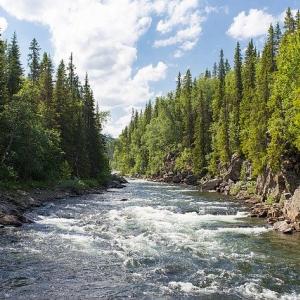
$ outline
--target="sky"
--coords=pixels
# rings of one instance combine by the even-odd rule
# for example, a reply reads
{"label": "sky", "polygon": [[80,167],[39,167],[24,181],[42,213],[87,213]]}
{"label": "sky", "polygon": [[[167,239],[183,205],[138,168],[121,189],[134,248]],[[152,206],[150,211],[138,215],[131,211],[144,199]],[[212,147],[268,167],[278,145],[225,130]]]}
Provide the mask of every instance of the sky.
{"label": "sky", "polygon": [[189,67],[194,77],[199,76],[207,68],[212,69],[214,62],[218,61],[219,51],[223,49],[226,57],[232,62],[234,48],[238,40],[244,50],[251,37],[259,50],[262,46],[270,23],[283,22],[285,9],[290,6],[294,11],[300,8],[300,0],[150,0],[0,0],[0,26],[3,37],[9,40],[15,30],[22,53],[22,65],[26,71],[28,48],[31,40],[35,37],[43,51],[50,53],[56,66],[62,58],[67,61],[72,51],[79,76],[82,81],[87,71],[97,101],[101,109],[110,112],[110,117],[104,129],[105,133],[117,137],[130,120],[132,108],[141,110],[146,102],[164,94],[175,88],[175,83],[178,72],[185,73]]}

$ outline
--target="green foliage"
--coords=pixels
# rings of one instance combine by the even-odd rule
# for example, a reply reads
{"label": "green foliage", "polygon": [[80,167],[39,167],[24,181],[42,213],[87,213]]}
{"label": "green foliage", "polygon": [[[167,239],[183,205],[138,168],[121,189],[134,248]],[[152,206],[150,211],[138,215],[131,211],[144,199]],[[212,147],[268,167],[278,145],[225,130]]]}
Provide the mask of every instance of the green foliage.
{"label": "green foliage", "polygon": [[0,39],[0,180],[4,181],[29,182],[47,182],[52,180],[78,178],[92,179],[103,183],[109,176],[110,171],[104,138],[101,133],[104,114],[95,108],[95,101],[87,77],[83,86],[81,85],[73,63],[72,54],[67,69],[62,61],[58,68],[55,85],[53,78],[53,65],[50,57],[45,53],[40,63],[39,45],[34,38],[30,45],[28,59],[29,73],[28,78],[24,78],[20,58],[20,52],[15,33],[7,48],[5,42]]}
{"label": "green foliage", "polygon": [[[230,162],[232,154],[236,153],[251,163],[253,176],[258,176],[267,165],[274,171],[278,169],[287,155],[300,155],[300,35],[299,28],[300,12],[294,17],[288,8],[285,20],[285,31],[283,35],[279,23],[274,27],[270,26],[267,39],[260,55],[251,40],[248,44],[243,61],[239,44],[237,44],[234,55],[234,67],[231,71],[229,63],[221,50],[219,64],[215,64],[212,73],[208,70],[193,80],[189,69],[183,78],[179,72],[175,91],[157,99],[153,106],[147,105],[143,112],[134,112],[131,122],[123,131],[115,145],[113,167],[125,174],[161,175],[167,172],[188,171],[200,176],[208,172],[212,175],[218,175]],[[253,182],[245,187],[249,193],[254,193],[254,186]],[[241,180],[247,180],[245,165],[241,175]]]}
{"label": "green foliage", "polygon": [[190,170],[192,167],[192,153],[190,149],[189,148],[185,148],[182,153],[181,153],[179,157],[177,157],[175,164],[175,170],[178,171],[183,171]]}

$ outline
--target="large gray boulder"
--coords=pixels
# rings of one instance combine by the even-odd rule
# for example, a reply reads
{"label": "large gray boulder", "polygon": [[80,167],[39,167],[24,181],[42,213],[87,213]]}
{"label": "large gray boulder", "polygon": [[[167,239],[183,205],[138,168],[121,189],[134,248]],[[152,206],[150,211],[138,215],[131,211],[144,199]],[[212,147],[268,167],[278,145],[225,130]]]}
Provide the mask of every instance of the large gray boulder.
{"label": "large gray boulder", "polygon": [[274,231],[275,230],[286,234],[294,232],[293,231],[293,227],[286,221],[280,221],[276,222],[273,226]]}
{"label": "large gray boulder", "polygon": [[219,178],[216,178],[212,179],[202,182],[200,186],[203,191],[205,191],[216,190],[217,186],[218,188],[220,184],[221,184],[223,180]]}

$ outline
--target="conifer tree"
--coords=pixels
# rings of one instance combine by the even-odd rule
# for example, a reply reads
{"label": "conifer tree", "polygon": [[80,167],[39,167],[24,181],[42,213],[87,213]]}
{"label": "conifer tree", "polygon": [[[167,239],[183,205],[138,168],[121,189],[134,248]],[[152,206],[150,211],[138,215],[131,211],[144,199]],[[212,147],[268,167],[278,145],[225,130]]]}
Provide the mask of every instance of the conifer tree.
{"label": "conifer tree", "polygon": [[187,71],[184,77],[182,91],[182,95],[181,95],[183,106],[183,118],[184,130],[183,145],[188,148],[191,148],[193,143],[193,135],[194,137],[193,130],[194,129],[193,122],[192,100],[192,91],[193,85],[192,78],[190,70],[187,70]]}
{"label": "conifer tree", "polygon": [[219,125],[220,129],[219,134],[219,139],[218,144],[219,142],[220,157],[222,162],[228,162],[230,159],[229,133],[229,109],[227,100],[225,96],[225,83],[226,69],[226,65],[224,61],[224,54],[222,49],[220,55],[220,60],[218,70],[218,81],[217,102],[220,108],[220,112]]}
{"label": "conifer tree", "polygon": [[286,12],[285,19],[284,18],[284,23],[285,33],[290,34],[288,33],[293,33],[295,30],[296,25],[295,20],[292,13],[291,8],[289,7]]}
{"label": "conifer tree", "polygon": [[279,47],[281,41],[282,35],[281,29],[279,23],[277,22],[275,29],[274,36],[275,34],[274,40],[275,38],[275,55],[279,54],[278,53]]}
{"label": "conifer tree", "polygon": [[295,26],[298,31],[300,28],[300,11],[298,8],[296,15]]}
{"label": "conifer tree", "polygon": [[253,99],[251,117],[249,125],[248,155],[248,156],[253,163],[254,174],[259,174],[266,165],[266,151],[268,139],[267,133],[268,129],[268,124],[270,113],[268,108],[269,104],[269,100],[271,93],[271,87],[273,80],[273,74],[276,70],[275,43],[274,31],[271,24],[268,34],[268,38],[263,50],[261,59],[258,65],[257,72],[256,95]]}
{"label": "conifer tree", "polygon": [[193,169],[195,173],[200,175],[205,173],[206,162],[207,136],[208,130],[206,122],[207,114],[208,114],[204,97],[202,89],[198,94],[199,99],[198,100],[197,116],[195,122],[195,143],[194,141],[195,146],[193,152]]}
{"label": "conifer tree", "polygon": [[23,71],[20,60],[20,53],[19,46],[18,46],[16,33],[14,33],[12,40],[8,48],[8,88],[9,98],[12,99],[12,96],[16,94],[21,88],[22,81]]}
{"label": "conifer tree", "polygon": [[253,99],[255,98],[256,88],[256,72],[257,54],[252,39],[248,45],[247,50],[246,48],[245,58],[242,75],[243,79],[243,97],[240,108],[240,121],[241,135],[240,133],[241,141],[241,147],[244,154],[248,155],[250,145],[249,144],[251,138],[249,130],[250,130],[251,116],[249,113],[253,108]]}
{"label": "conifer tree", "polygon": [[212,76],[215,77],[217,77],[218,67],[217,68],[217,63],[215,62],[213,66]]}
{"label": "conifer tree", "polygon": [[36,39],[34,38],[30,44],[30,46],[29,48],[30,52],[28,56],[28,61],[29,73],[28,77],[36,84],[39,78],[40,66],[40,52],[39,54],[40,49],[39,45]]}
{"label": "conifer tree", "polygon": [[6,49],[6,45],[2,38],[1,33],[0,35],[0,112],[3,108],[5,103],[7,103],[8,98],[7,83],[7,66]]}
{"label": "conifer tree", "polygon": [[232,128],[231,132],[232,150],[235,152],[240,153],[240,107],[243,97],[243,93],[242,70],[242,59],[241,50],[239,42],[238,42],[235,50],[234,61],[234,78],[235,80],[234,95],[232,107],[232,116],[231,121],[232,123],[231,128]]}
{"label": "conifer tree", "polygon": [[41,102],[42,102],[45,109],[46,119],[47,126],[51,128],[55,126],[55,109],[53,95],[53,65],[50,56],[48,56],[46,52],[43,55],[42,61],[39,68],[39,87],[40,95],[39,95]]}

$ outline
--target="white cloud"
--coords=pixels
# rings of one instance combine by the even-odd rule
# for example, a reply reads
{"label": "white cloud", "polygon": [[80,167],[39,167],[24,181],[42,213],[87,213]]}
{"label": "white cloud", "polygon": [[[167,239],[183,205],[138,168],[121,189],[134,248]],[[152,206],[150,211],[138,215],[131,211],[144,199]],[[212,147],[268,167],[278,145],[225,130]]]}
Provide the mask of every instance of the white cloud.
{"label": "white cloud", "polygon": [[271,23],[277,22],[274,17],[263,10],[254,9],[250,9],[248,14],[244,11],[240,12],[234,19],[233,22],[227,32],[227,34],[236,39],[242,40],[250,38],[264,35],[267,31]]}
{"label": "white cloud", "polygon": [[[201,25],[205,18],[201,14],[199,7],[199,0],[67,0],[0,0],[0,6],[10,14],[18,19],[42,24],[48,28],[50,33],[54,51],[54,59],[57,64],[61,58],[67,60],[71,52],[73,52],[77,71],[82,78],[87,71],[97,99],[102,107],[106,107],[113,110],[112,120],[115,132],[119,132],[124,124],[118,120],[123,117],[120,112],[127,113],[128,106],[135,106],[142,105],[155,95],[151,88],[151,83],[165,78],[168,67],[164,62],[155,62],[134,72],[133,67],[137,60],[137,43],[140,38],[150,27],[154,15],[158,17],[157,33],[164,37],[154,43],[158,47],[172,45],[181,55],[195,46],[201,33]],[[117,114],[113,111],[116,106],[121,111]],[[210,8],[206,13],[203,9],[203,15],[212,12]]]}
{"label": "white cloud", "polygon": [[1,33],[5,32],[8,26],[8,22],[7,21],[4,17],[0,17],[0,33]]}
{"label": "white cloud", "polygon": [[154,47],[158,48],[177,45],[177,47],[174,56],[179,57],[183,55],[185,51],[191,50],[197,43],[202,30],[201,26],[205,18],[202,14],[208,14],[215,10],[210,7],[205,7],[201,13],[199,7],[199,0],[173,0],[166,2],[168,3],[164,8],[166,12],[165,18],[160,20],[157,25],[157,31],[163,35],[170,34],[170,36],[159,39],[154,42]]}
{"label": "white cloud", "polygon": [[[286,11],[283,11],[279,16],[274,16],[268,13],[264,10],[254,9],[250,9],[248,14],[244,11],[240,12],[234,19],[227,32],[228,35],[236,39],[241,40],[257,37],[261,37],[265,35],[268,31],[270,24],[274,25],[278,22],[282,24],[284,21]],[[296,16],[297,11],[295,9],[291,11]]]}

